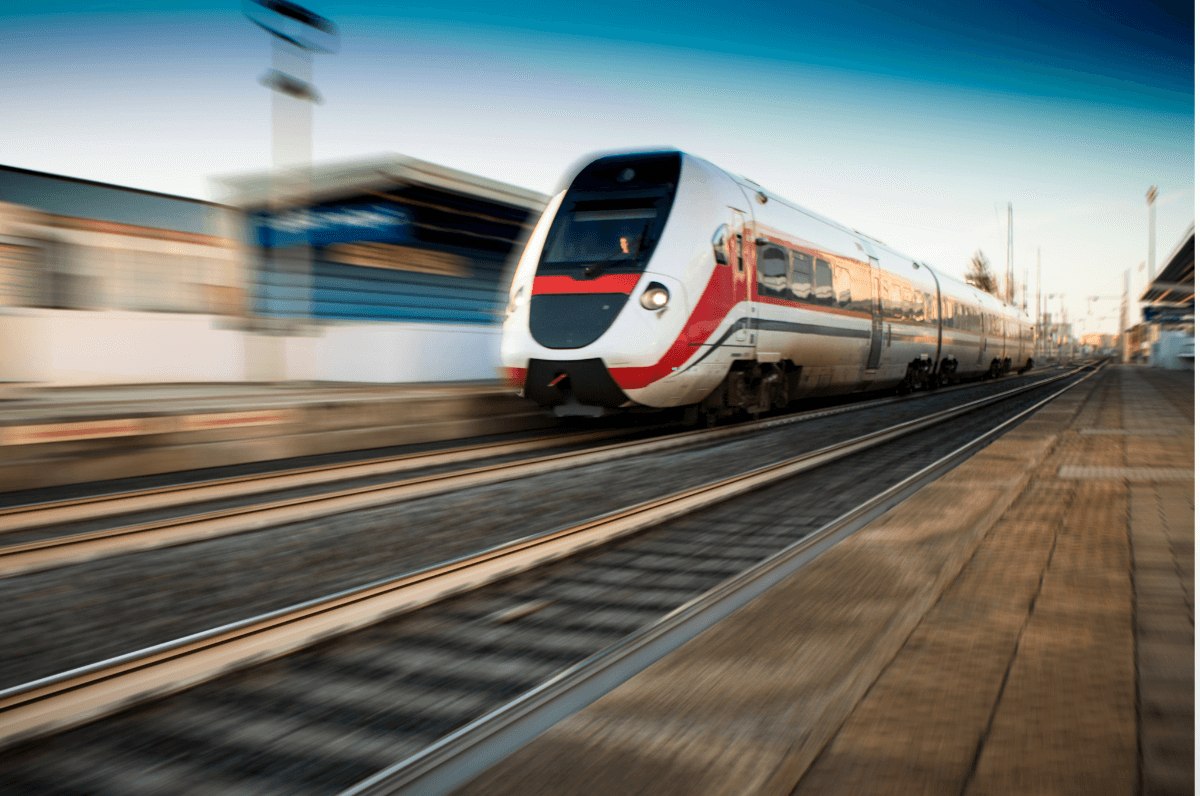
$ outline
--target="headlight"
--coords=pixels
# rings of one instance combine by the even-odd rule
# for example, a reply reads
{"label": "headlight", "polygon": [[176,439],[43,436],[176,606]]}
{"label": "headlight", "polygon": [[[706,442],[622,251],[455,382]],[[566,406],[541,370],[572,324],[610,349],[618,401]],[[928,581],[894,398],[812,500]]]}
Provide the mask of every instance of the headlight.
{"label": "headlight", "polygon": [[522,285],[515,293],[511,295],[505,311],[505,319],[513,314],[518,307],[522,306],[524,297],[524,286]]}
{"label": "headlight", "polygon": [[655,282],[649,285],[640,298],[640,303],[646,310],[658,310],[663,308],[669,303],[670,295],[666,287],[659,283]]}

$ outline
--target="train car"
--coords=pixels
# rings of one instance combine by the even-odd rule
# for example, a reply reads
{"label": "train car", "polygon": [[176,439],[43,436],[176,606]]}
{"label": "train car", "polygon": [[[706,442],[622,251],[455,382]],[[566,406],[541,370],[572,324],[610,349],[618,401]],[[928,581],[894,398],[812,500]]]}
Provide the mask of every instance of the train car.
{"label": "train car", "polygon": [[533,230],[514,274],[503,326],[501,353],[508,379],[528,397],[561,416],[599,416],[613,411],[683,407],[710,418],[743,411],[754,415],[804,396],[884,389],[911,389],[1032,366],[1033,328],[1017,309],[857,232],[781,198],[700,158],[674,151],[606,155],[588,162],[550,202]]}

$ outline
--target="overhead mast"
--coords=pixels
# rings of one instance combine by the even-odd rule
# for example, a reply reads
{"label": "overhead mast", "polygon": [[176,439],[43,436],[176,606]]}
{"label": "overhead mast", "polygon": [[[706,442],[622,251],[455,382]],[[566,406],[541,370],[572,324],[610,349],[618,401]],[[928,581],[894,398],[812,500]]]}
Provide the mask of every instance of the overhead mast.
{"label": "overhead mast", "polygon": [[1006,303],[1011,306],[1014,298],[1014,290],[1013,281],[1014,277],[1013,254],[1013,214],[1012,203],[1008,202],[1008,209],[1007,261],[1006,284],[1005,295],[1006,293]]}

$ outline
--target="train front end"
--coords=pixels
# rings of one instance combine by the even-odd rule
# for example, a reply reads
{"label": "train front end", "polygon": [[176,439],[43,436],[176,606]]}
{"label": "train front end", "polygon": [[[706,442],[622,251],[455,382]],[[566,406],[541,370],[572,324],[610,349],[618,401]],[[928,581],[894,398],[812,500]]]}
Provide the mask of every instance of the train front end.
{"label": "train front end", "polygon": [[601,157],[584,166],[564,192],[553,198],[532,233],[513,279],[503,330],[501,352],[508,379],[528,397],[561,416],[599,416],[617,410],[674,405],[673,390],[657,388],[663,377],[672,374],[668,353],[679,340],[688,315],[686,238],[671,214],[678,204],[686,157],[677,151]]}

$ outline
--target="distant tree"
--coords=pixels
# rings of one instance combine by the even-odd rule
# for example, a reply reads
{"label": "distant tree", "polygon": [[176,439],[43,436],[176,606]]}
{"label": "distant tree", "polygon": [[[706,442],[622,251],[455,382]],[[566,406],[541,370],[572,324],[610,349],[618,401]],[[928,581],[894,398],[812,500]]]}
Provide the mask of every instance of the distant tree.
{"label": "distant tree", "polygon": [[972,256],[968,270],[965,277],[967,283],[993,295],[999,295],[999,287],[996,277],[992,271],[988,260],[981,250],[977,250]]}

